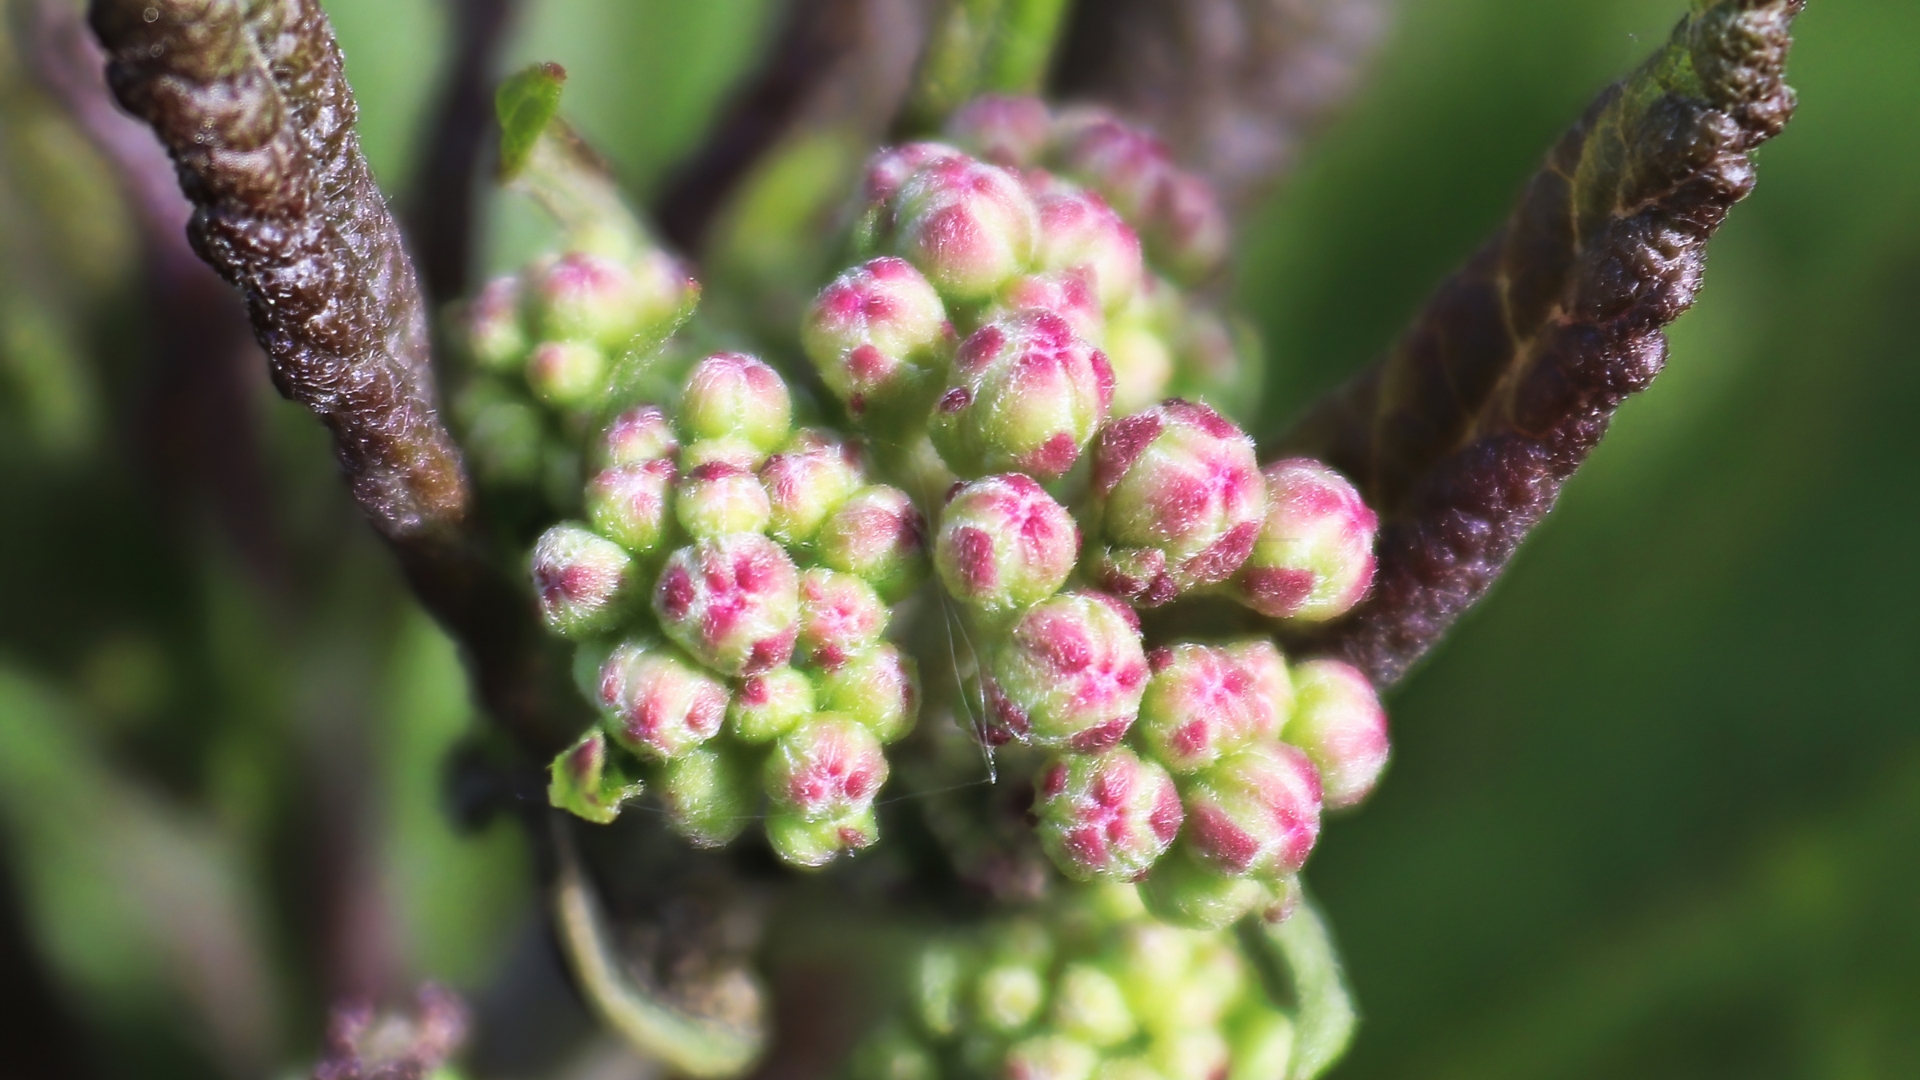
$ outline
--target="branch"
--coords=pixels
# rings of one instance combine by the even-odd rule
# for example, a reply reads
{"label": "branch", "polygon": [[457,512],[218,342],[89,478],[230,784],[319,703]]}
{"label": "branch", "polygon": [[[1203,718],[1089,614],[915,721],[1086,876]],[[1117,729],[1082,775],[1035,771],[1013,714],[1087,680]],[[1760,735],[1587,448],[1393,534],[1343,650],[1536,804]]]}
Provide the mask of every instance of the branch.
{"label": "branch", "polygon": [[1785,127],[1796,98],[1782,80],[1791,23],[1805,0],[1698,0],[1665,47],[1629,78],[1607,90],[1552,152],[1505,225],[1437,294],[1387,359],[1317,406],[1283,442],[1285,451],[1323,456],[1354,479],[1383,519],[1374,592],[1354,613],[1304,644],[1333,652],[1362,667],[1382,686],[1395,682],[1494,582],[1523,538],[1550,510],[1563,484],[1602,437],[1618,404],[1650,382],[1666,361],[1663,328],[1690,307],[1700,283],[1708,239],[1754,183],[1753,150]]}
{"label": "branch", "polygon": [[1384,30],[1389,0],[1108,0],[1078,5],[1053,79],[1056,96],[1100,100],[1149,124],[1187,164],[1207,175],[1229,205],[1245,208],[1291,167],[1303,139],[1353,91]]}

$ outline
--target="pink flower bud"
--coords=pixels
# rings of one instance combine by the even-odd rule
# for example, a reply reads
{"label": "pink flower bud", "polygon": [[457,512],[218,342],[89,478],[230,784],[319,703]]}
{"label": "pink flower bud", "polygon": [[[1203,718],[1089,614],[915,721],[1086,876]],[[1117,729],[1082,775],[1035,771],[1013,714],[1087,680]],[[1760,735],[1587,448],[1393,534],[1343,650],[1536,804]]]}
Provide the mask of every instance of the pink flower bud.
{"label": "pink flower bud", "polygon": [[792,811],[777,811],[769,816],[766,829],[769,842],[778,857],[788,865],[806,868],[817,868],[825,865],[844,852],[856,852],[872,845],[878,838],[878,827],[874,812],[870,806],[834,820],[811,821]]}
{"label": "pink flower bud", "polygon": [[822,291],[806,315],[801,332],[802,347],[831,391],[845,404],[854,420],[871,429],[891,432],[921,426],[944,376],[954,334],[943,303],[931,284],[907,261],[892,257],[879,257],[843,273]]}
{"label": "pink flower bud", "polygon": [[1186,644],[1156,650],[1148,656],[1152,674],[1141,704],[1139,732],[1149,754],[1179,775],[1199,770],[1258,739],[1273,737],[1280,729],[1291,699],[1284,662],[1270,641],[1232,647]]}
{"label": "pink flower bud", "polygon": [[1144,548],[1162,553],[1166,565],[1154,578],[1141,577],[1138,562],[1106,562],[1096,566],[1096,577],[1104,586],[1144,607],[1163,604],[1187,590],[1228,579],[1251,553],[1265,506],[1265,488],[1251,438],[1207,406],[1171,399],[1163,404],[1108,424],[1095,443],[1092,480],[1101,533],[1113,555]]}
{"label": "pink flower bud", "polygon": [[676,469],[671,459],[655,458],[642,462],[605,469],[590,479],[585,492],[585,502],[589,517],[596,531],[638,555],[644,555],[658,548],[666,535]]}
{"label": "pink flower bud", "polygon": [[1087,274],[1101,308],[1109,312],[1117,311],[1137,294],[1145,274],[1140,237],[1098,194],[1076,189],[1051,191],[1036,198],[1040,230],[1035,261],[1040,268],[1057,271],[1080,270]]}
{"label": "pink flower bud", "polygon": [[1230,248],[1230,232],[1226,216],[1209,182],[1198,175],[1174,169],[1163,179],[1142,231],[1154,262],[1178,280],[1194,284],[1214,276],[1224,264]]}
{"label": "pink flower bud", "polygon": [[1351,484],[1333,469],[1310,459],[1288,459],[1268,465],[1264,472],[1270,494],[1265,519],[1251,556],[1233,584],[1242,601],[1265,616],[1319,623],[1345,613],[1361,600],[1371,583],[1374,567],[1373,543],[1378,520]]}
{"label": "pink flower bud", "polygon": [[1368,678],[1352,666],[1333,659],[1318,659],[1298,665],[1293,676],[1298,699],[1282,737],[1308,754],[1320,772],[1326,807],[1337,810],[1358,803],[1372,790],[1389,756],[1387,717]]}
{"label": "pink flower bud", "polygon": [[798,572],[783,548],[758,533],[737,533],[701,541],[673,552],[662,571],[653,595],[653,608],[667,634],[710,668],[730,676],[755,674],[786,665],[794,649],[798,623]]}
{"label": "pink flower bud", "polygon": [[1089,592],[1070,592],[1045,600],[1021,617],[994,658],[984,687],[992,724],[1011,736],[1043,747],[1095,754],[1119,742],[1136,718],[1149,673],[1133,613],[1108,596]]}
{"label": "pink flower bud", "polygon": [[641,794],[644,786],[638,779],[628,776],[618,761],[609,760],[605,734],[595,729],[554,758],[549,768],[549,804],[597,824],[605,824],[615,820],[624,804]]}
{"label": "pink flower bud", "polygon": [[909,732],[917,719],[920,696],[917,665],[892,645],[881,643],[850,657],[821,677],[821,692],[824,708],[862,723],[883,743],[892,743]]}
{"label": "pink flower bud", "polygon": [[1146,873],[1172,844],[1182,822],[1182,810],[1178,790],[1165,770],[1121,746],[1096,756],[1071,755],[1057,758],[1044,767],[1036,783],[1036,809],[1040,841],[1061,872],[1077,880],[1133,881]]}
{"label": "pink flower bud", "polygon": [[784,734],[815,712],[815,690],[807,676],[791,668],[779,668],[762,674],[749,676],[741,680],[728,711],[728,724],[736,737],[747,743],[765,743]]}
{"label": "pink flower bud", "polygon": [[765,767],[765,784],[774,803],[809,821],[839,820],[869,807],[888,776],[888,764],[878,738],[863,724],[838,714],[820,713],[779,739]]}
{"label": "pink flower bud", "polygon": [[986,300],[1009,280],[1028,269],[1033,253],[1037,227],[1036,210],[1018,178],[1007,170],[967,158],[951,158],[932,161],[909,178],[901,187],[895,201],[896,248],[949,300],[968,303]]}
{"label": "pink flower bud", "polygon": [[601,467],[610,468],[640,464],[662,458],[671,458],[679,451],[679,443],[665,414],[656,405],[641,405],[622,412],[611,421],[604,432],[598,450],[598,459]]}
{"label": "pink flower bud", "polygon": [[751,472],[760,468],[769,455],[747,440],[738,436],[702,439],[689,443],[680,451],[679,458],[682,474],[689,474],[707,465],[725,465],[738,470]]}
{"label": "pink flower bud", "polygon": [[958,148],[942,143],[922,141],[881,149],[868,161],[863,179],[863,194],[868,203],[874,205],[890,203],[911,176],[935,162],[966,158],[966,154]]}
{"label": "pink flower bud", "polygon": [[579,525],[566,523],[551,527],[538,538],[531,552],[530,563],[535,593],[548,628],[563,636],[578,637],[613,628],[624,612],[631,589],[632,560],[620,546]]}
{"label": "pink flower bud", "polygon": [[533,271],[529,298],[540,333],[545,338],[590,342],[610,350],[621,350],[634,335],[676,315],[696,290],[683,264],[662,252],[652,252],[629,264],[597,255],[575,252],[544,262]]}
{"label": "pink flower bud", "polygon": [[526,376],[529,387],[538,399],[552,407],[570,409],[590,409],[597,406],[607,391],[608,359],[598,346],[585,341],[544,341],[534,349],[527,363]]}
{"label": "pink flower bud", "polygon": [[949,594],[992,620],[1009,616],[1056,593],[1072,570],[1078,555],[1080,535],[1072,516],[1036,482],[1020,472],[987,477],[961,486],[950,497],[943,512],[934,555],[935,566]]}
{"label": "pink flower bud", "polygon": [[822,565],[864,578],[888,604],[898,602],[911,592],[926,575],[925,520],[903,491],[883,485],[871,485],[855,493],[826,522],[815,539],[814,554]]}
{"label": "pink flower bud", "polygon": [[1197,857],[1222,873],[1274,878],[1298,871],[1311,851],[1319,831],[1321,804],[1320,780],[1309,757],[1293,747],[1278,742],[1259,742],[1227,758],[1199,775],[1186,793],[1187,835]]}
{"label": "pink flower bud", "polygon": [[1084,267],[1025,276],[1017,279],[1006,288],[999,302],[989,309],[987,319],[991,321],[1029,312],[1048,312],[1065,320],[1077,336],[1092,344],[1103,341],[1106,331],[1105,313],[1094,291],[1090,272]]}
{"label": "pink flower bud", "polygon": [[937,403],[930,435],[944,460],[957,474],[967,478],[991,472],[1025,472],[1040,479],[1054,479],[1069,470],[1106,415],[1112,399],[1113,377],[1104,355],[1074,334],[1069,323],[1050,313],[1032,312],[987,323],[967,339],[957,352],[952,384]]}
{"label": "pink flower bud", "polygon": [[531,344],[522,316],[523,292],[520,278],[509,275],[492,280],[477,294],[462,314],[461,330],[467,352],[477,367],[496,372],[511,372],[520,366]]}
{"label": "pink flower bud", "polygon": [[822,568],[805,570],[800,579],[800,614],[798,650],[808,664],[831,670],[878,642],[888,623],[889,610],[870,584],[855,575]]}
{"label": "pink flower bud", "polygon": [[690,439],[736,438],[745,440],[763,453],[774,450],[787,440],[791,431],[792,401],[785,383],[773,369],[757,359],[742,353],[716,353],[700,361],[689,375],[683,389],[679,419]]}
{"label": "pink flower bud", "polygon": [[1138,223],[1148,220],[1167,178],[1177,170],[1167,149],[1157,138],[1112,117],[1086,109],[1063,117],[1059,136],[1061,161],[1066,172],[1098,191],[1127,220]]}
{"label": "pink flower bud", "polygon": [[662,642],[623,641],[602,664],[597,699],[607,714],[605,726],[614,739],[631,751],[655,759],[672,760],[708,740],[719,731],[727,711],[729,694],[722,684]]}
{"label": "pink flower bud", "polygon": [[761,483],[769,495],[771,515],[767,532],[790,547],[810,545],[825,522],[866,482],[857,451],[850,445],[812,432],[802,431],[785,450],[768,458],[760,471]]}
{"label": "pink flower bud", "polygon": [[1045,152],[1052,137],[1052,116],[1045,103],[1031,96],[983,95],[963,106],[948,120],[945,133],[958,145],[964,147],[993,164],[1010,167],[1031,165]]}
{"label": "pink flower bud", "polygon": [[771,518],[771,506],[767,492],[755,473],[730,462],[716,461],[695,467],[677,486],[674,506],[676,518],[688,534],[696,538],[715,537],[731,533],[758,532],[766,528]]}

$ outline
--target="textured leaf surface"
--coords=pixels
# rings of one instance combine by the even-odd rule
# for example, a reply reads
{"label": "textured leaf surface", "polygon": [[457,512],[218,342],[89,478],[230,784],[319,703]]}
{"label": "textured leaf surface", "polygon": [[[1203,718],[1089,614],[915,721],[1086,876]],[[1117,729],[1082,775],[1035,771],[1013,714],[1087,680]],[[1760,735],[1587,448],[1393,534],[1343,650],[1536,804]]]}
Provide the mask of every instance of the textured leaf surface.
{"label": "textured leaf surface", "polygon": [[537,141],[557,113],[566,77],[565,69],[553,62],[530,66],[503,81],[496,95],[496,109],[501,129],[500,172],[503,179],[512,179],[525,165]]}
{"label": "textured leaf surface", "polygon": [[1381,516],[1380,567],[1372,594],[1354,613],[1307,644],[1350,659],[1383,685],[1396,681],[1495,580],[1523,538],[1551,508],[1560,488],[1600,439],[1621,400],[1648,385],[1666,361],[1663,329],[1690,306],[1700,285],[1707,240],[1754,183],[1753,149],[1782,129],[1793,111],[1794,95],[1782,80],[1791,24],[1803,0],[1701,0],[1664,47],[1634,75],[1607,90],[1551,153],[1507,222],[1435,296],[1389,357],[1311,412],[1282,443],[1287,452],[1321,455],[1355,479]]}

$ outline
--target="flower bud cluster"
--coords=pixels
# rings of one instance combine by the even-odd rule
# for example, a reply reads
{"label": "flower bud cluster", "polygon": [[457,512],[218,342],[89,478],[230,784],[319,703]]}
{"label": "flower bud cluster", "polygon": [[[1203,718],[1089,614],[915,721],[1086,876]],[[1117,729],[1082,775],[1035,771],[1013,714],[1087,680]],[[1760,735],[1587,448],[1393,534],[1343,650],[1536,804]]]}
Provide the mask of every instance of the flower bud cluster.
{"label": "flower bud cluster", "polygon": [[671,410],[644,404],[614,415],[598,440],[584,499],[587,521],[555,524],[536,541],[530,561],[536,597],[550,629],[579,643],[578,680],[601,711],[601,724],[552,764],[553,803],[593,820],[609,820],[644,781],[655,788],[674,826],[698,845],[722,845],[762,816],[771,846],[789,863],[815,867],[876,840],[873,800],[889,773],[883,746],[907,734],[918,716],[919,686],[915,662],[885,639],[892,608],[927,574],[923,522],[903,492],[872,482],[858,448],[817,429],[795,429],[790,389],[772,368],[745,353],[716,353],[693,365]]}
{"label": "flower bud cluster", "polygon": [[1233,933],[1175,928],[1154,920],[1128,885],[1082,890],[1030,917],[991,923],[968,937],[933,941],[910,960],[903,1009],[869,1036],[852,1055],[852,1080],[959,1080],[973,1076],[1006,1080],[1210,1080],[1284,1076],[1293,1052],[1293,1018],[1264,993],[1257,967],[1244,956]]}

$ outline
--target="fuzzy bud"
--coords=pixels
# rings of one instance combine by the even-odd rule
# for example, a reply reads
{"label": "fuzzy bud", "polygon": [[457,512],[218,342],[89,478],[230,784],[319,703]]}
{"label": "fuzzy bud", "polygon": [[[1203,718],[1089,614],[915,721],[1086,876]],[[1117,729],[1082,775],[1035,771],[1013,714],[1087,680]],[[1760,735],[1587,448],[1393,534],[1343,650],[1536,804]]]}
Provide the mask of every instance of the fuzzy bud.
{"label": "fuzzy bud", "polygon": [[625,641],[613,650],[601,667],[597,698],[607,715],[604,725],[615,740],[632,751],[654,759],[673,760],[717,734],[727,713],[729,694],[724,686],[673,649],[659,642]]}
{"label": "fuzzy bud", "polygon": [[1140,237],[1098,194],[1078,189],[1056,190],[1041,194],[1036,201],[1040,231],[1035,260],[1040,269],[1085,272],[1100,306],[1107,312],[1117,311],[1137,295],[1145,275]]}
{"label": "fuzzy bud", "polygon": [[1060,155],[1064,170],[1100,193],[1125,219],[1137,223],[1149,221],[1167,178],[1177,171],[1170,154],[1158,139],[1118,120],[1089,110],[1062,117]]}
{"label": "fuzzy bud", "polygon": [[909,732],[917,719],[919,698],[918,670],[914,661],[889,644],[881,644],[852,656],[820,678],[823,708],[851,718],[865,725],[883,743],[892,743]]}
{"label": "fuzzy bud", "polygon": [[1148,658],[1153,673],[1142,700],[1138,732],[1149,754],[1177,774],[1191,773],[1260,738],[1272,738],[1279,730],[1292,700],[1284,663],[1273,644],[1263,641],[1236,647],[1183,644],[1155,650]]}
{"label": "fuzzy bud", "polygon": [[1076,880],[1132,881],[1147,872],[1172,844],[1182,822],[1182,807],[1177,789],[1164,768],[1141,759],[1123,746],[1101,754],[1060,756],[1044,767],[1037,781],[1036,809],[1041,843],[1061,871]]}
{"label": "fuzzy bud", "polygon": [[868,161],[863,178],[862,193],[870,205],[890,204],[912,176],[933,163],[950,160],[965,160],[967,155],[956,147],[939,142],[920,141],[882,149]]}
{"label": "fuzzy bud", "polygon": [[578,637],[612,628],[626,607],[633,570],[631,557],[618,545],[577,524],[564,523],[550,528],[538,538],[529,557],[535,593],[547,627],[564,637]]}
{"label": "fuzzy bud", "polygon": [[709,745],[696,748],[670,761],[662,772],[660,793],[665,811],[674,830],[696,847],[720,847],[738,836],[752,819],[759,794],[751,769],[736,753]]}
{"label": "fuzzy bud", "polygon": [[768,839],[777,856],[788,865],[810,868],[822,867],[844,852],[855,852],[872,845],[879,837],[877,819],[869,805],[837,819],[814,821],[790,810],[777,811],[768,817],[766,827]]}
{"label": "fuzzy bud", "polygon": [[1107,414],[1112,398],[1114,378],[1104,355],[1073,333],[1070,323],[1048,312],[1028,312],[989,323],[967,338],[956,354],[952,384],[937,402],[930,434],[943,459],[957,473],[967,478],[993,472],[1021,471],[1046,481],[1068,471]]}
{"label": "fuzzy bud", "polygon": [[962,485],[950,497],[943,512],[934,554],[935,567],[949,594],[993,621],[1013,614],[1056,593],[1077,561],[1080,537],[1072,515],[1031,478],[1018,472],[988,477]]}
{"label": "fuzzy bud", "polygon": [[1344,662],[1321,658],[1298,665],[1293,673],[1297,702],[1282,734],[1286,741],[1306,752],[1319,770],[1326,808],[1339,809],[1360,802],[1372,789],[1389,757],[1387,718],[1374,689],[1364,674]]}
{"label": "fuzzy bud", "polygon": [[1273,893],[1265,883],[1253,878],[1223,874],[1196,858],[1189,845],[1181,841],[1157,864],[1141,884],[1140,894],[1149,912],[1166,923],[1189,929],[1210,930],[1223,929],[1271,901]]}
{"label": "fuzzy bud", "polygon": [[736,738],[749,743],[766,743],[786,733],[815,712],[815,692],[812,683],[806,676],[791,668],[780,668],[758,675],[748,676],[741,681],[729,707],[727,722]]}
{"label": "fuzzy bud", "polygon": [[607,348],[618,348],[636,330],[639,320],[639,286],[629,268],[618,261],[588,253],[574,252],[546,261],[534,269],[530,287],[530,301],[542,338],[595,343]]}
{"label": "fuzzy bud", "polygon": [[1034,164],[1047,149],[1052,137],[1052,116],[1046,104],[1036,97],[991,94],[977,97],[954,113],[947,123],[945,133],[956,144],[997,165],[1009,167],[1024,167]]}
{"label": "fuzzy bud", "polygon": [[679,421],[691,439],[741,438],[763,453],[770,452],[786,442],[791,432],[792,402],[788,389],[778,373],[761,361],[744,353],[716,353],[700,361],[688,376],[682,394]]}
{"label": "fuzzy bud", "polygon": [[803,546],[811,543],[823,525],[865,481],[857,453],[851,445],[804,430],[781,452],[768,458],[759,473],[770,502],[769,533],[788,546]]}
{"label": "fuzzy bud", "polygon": [[784,666],[792,655],[798,627],[798,572],[784,550],[765,536],[755,533],[737,533],[710,539],[676,550],[667,560],[654,591],[653,608],[667,634],[707,666],[728,676],[751,675]]}
{"label": "fuzzy bud", "polygon": [[888,776],[889,768],[879,740],[869,728],[855,720],[832,713],[819,713],[779,739],[765,766],[765,785],[773,802],[808,821],[838,821],[868,808]]}
{"label": "fuzzy bud", "polygon": [[1113,412],[1120,416],[1132,415],[1163,399],[1176,374],[1175,353],[1149,306],[1137,303],[1130,306],[1108,323],[1103,346],[1114,374],[1115,386]]}
{"label": "fuzzy bud", "polygon": [[800,614],[798,650],[807,663],[823,669],[835,669],[877,642],[888,624],[889,610],[870,584],[855,575],[817,567],[805,571],[800,577]]}
{"label": "fuzzy bud", "polygon": [[1038,220],[1031,200],[1018,178],[1010,171],[966,157],[934,160],[906,180],[895,199],[895,244],[900,254],[919,268],[944,297],[962,303],[983,301],[1031,265]]}
{"label": "fuzzy bud", "polygon": [[758,470],[767,459],[766,453],[746,439],[738,437],[722,437],[696,440],[686,445],[680,452],[679,459],[682,474],[689,474],[707,465],[725,465],[737,470],[751,472]]}
{"label": "fuzzy bud", "polygon": [[663,458],[671,458],[679,451],[679,443],[664,412],[656,405],[642,405],[619,413],[606,427],[598,448],[598,461],[603,468],[612,468],[641,464]]}
{"label": "fuzzy bud", "polygon": [[1109,973],[1091,964],[1075,963],[1064,967],[1057,984],[1052,1011],[1053,1025],[1057,1030],[1095,1047],[1109,1047],[1126,1041],[1135,1034],[1136,1024],[1121,987]]}
{"label": "fuzzy bud", "polygon": [[1253,441],[1235,425],[1206,406],[1174,399],[1107,425],[1094,447],[1092,484],[1109,556],[1134,551],[1156,551],[1165,561],[1157,576],[1142,577],[1136,563],[1097,560],[1095,574],[1103,586],[1142,606],[1160,605],[1191,589],[1227,579],[1246,560],[1259,533],[1266,494]]}
{"label": "fuzzy bud", "polygon": [[549,767],[550,781],[548,795],[550,804],[596,824],[605,824],[615,819],[624,804],[642,793],[643,785],[638,779],[628,776],[617,761],[610,761],[605,735],[597,730],[591,731],[573,746],[557,755]]}
{"label": "fuzzy bud", "polygon": [[1314,460],[1295,458],[1272,463],[1264,470],[1269,496],[1263,524],[1251,555],[1234,582],[1235,593],[1250,607],[1268,617],[1320,622],[1342,615],[1360,601],[1371,583],[1375,564],[1373,546],[1378,520],[1349,481],[1329,467]]}
{"label": "fuzzy bud", "polygon": [[1095,754],[1119,742],[1135,719],[1149,675],[1138,628],[1131,611],[1109,597],[1097,593],[1073,592],[1055,596],[1030,609],[1016,624],[995,657],[985,687],[991,723],[1003,739],[1011,736],[1043,747]]}
{"label": "fuzzy bud", "polygon": [[531,344],[521,313],[524,289],[518,276],[504,276],[489,282],[474,298],[464,312],[460,330],[464,336],[466,349],[476,366],[494,372],[510,372],[520,366]]}
{"label": "fuzzy bud", "polygon": [[710,538],[732,533],[758,532],[766,528],[771,519],[771,505],[765,488],[754,473],[730,462],[714,461],[693,468],[677,487],[674,504],[675,518],[689,535],[696,538]]}
{"label": "fuzzy bud", "polygon": [[544,341],[534,349],[527,363],[526,376],[529,387],[538,399],[554,408],[590,409],[598,405],[607,388],[608,363],[605,353],[597,346],[583,340]]}
{"label": "fuzzy bud", "polygon": [[585,494],[585,504],[594,530],[638,555],[646,555],[659,547],[666,535],[676,470],[671,459],[657,458],[644,462],[605,469],[589,480]]}
{"label": "fuzzy bud", "polygon": [[921,426],[945,376],[953,332],[945,307],[932,285],[910,263],[895,257],[881,257],[844,272],[822,291],[806,315],[801,332],[802,347],[831,391],[844,403],[855,421],[872,430],[895,433]]}
{"label": "fuzzy bud", "polygon": [[1163,178],[1142,231],[1154,262],[1177,279],[1189,283],[1199,283],[1215,275],[1225,263],[1230,247],[1229,223],[1210,183],[1201,176],[1174,169]]}
{"label": "fuzzy bud", "polygon": [[885,485],[870,485],[851,496],[824,524],[814,542],[814,555],[821,564],[865,579],[886,603],[896,603],[910,593],[926,575],[925,521],[904,492]]}
{"label": "fuzzy bud", "polygon": [[1038,1014],[1046,999],[1047,987],[1041,972],[1027,964],[1013,962],[993,965],[981,972],[975,984],[974,1011],[980,1022],[989,1030],[1003,1034],[1012,1034],[1024,1029]]}
{"label": "fuzzy bud", "polygon": [[1200,861],[1224,874],[1277,877],[1296,872],[1306,860],[1318,835],[1321,806],[1321,783],[1310,759],[1295,747],[1262,741],[1235,754],[1200,774],[1187,793],[1188,839]]}
{"label": "fuzzy bud", "polygon": [[1050,313],[1065,320],[1076,336],[1097,347],[1106,337],[1106,316],[1093,287],[1090,273],[1083,267],[1024,276],[1015,280],[1004,291],[999,301],[987,314],[990,321],[1030,312]]}

